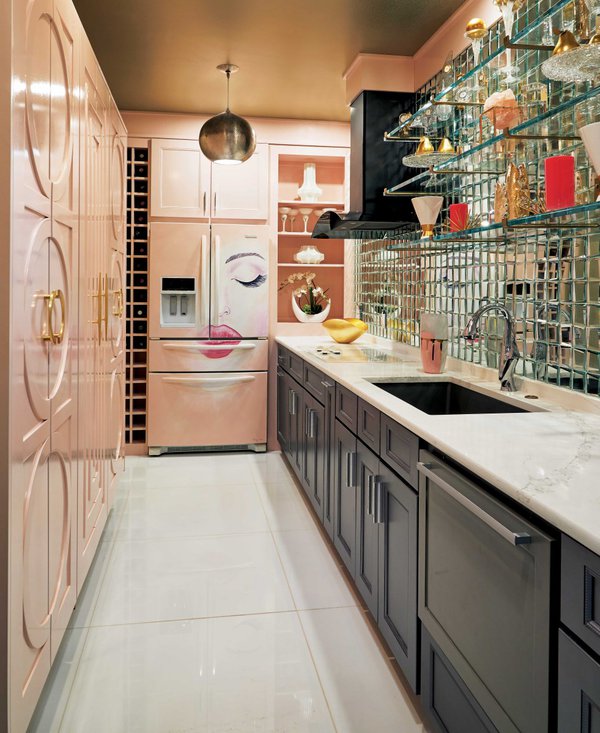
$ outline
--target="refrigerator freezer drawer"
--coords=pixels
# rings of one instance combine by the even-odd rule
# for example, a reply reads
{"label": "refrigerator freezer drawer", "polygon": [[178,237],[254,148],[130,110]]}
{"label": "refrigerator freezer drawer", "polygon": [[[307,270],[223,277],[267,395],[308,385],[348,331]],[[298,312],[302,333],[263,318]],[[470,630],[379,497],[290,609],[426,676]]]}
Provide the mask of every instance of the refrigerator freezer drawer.
{"label": "refrigerator freezer drawer", "polygon": [[188,340],[149,340],[149,372],[204,372],[217,370],[222,371],[264,371],[268,370],[268,340],[247,340],[229,344],[215,344],[208,341]]}
{"label": "refrigerator freezer drawer", "polygon": [[267,413],[266,409],[267,393],[267,372],[214,373],[150,373],[149,378],[149,412],[148,443],[150,447],[171,447],[216,446],[258,444],[266,443]]}

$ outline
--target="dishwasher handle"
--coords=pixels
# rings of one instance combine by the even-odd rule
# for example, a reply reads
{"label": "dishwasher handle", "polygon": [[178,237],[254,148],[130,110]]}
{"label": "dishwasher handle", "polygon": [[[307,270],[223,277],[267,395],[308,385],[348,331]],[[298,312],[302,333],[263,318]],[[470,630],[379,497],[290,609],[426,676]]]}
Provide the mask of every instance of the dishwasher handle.
{"label": "dishwasher handle", "polygon": [[517,533],[512,531],[485,511],[475,503],[465,496],[453,486],[438,475],[432,469],[431,464],[420,462],[417,465],[418,471],[430,479],[441,489],[500,536],[512,545],[516,546],[526,544],[530,544],[532,540],[531,535],[527,533]]}

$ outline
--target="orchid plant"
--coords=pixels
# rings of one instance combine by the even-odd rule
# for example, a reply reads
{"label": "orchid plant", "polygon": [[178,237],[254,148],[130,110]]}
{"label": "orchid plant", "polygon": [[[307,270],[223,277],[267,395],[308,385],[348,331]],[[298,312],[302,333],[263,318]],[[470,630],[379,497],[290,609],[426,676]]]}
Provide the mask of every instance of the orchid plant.
{"label": "orchid plant", "polygon": [[295,288],[293,292],[294,297],[298,299],[301,310],[308,315],[314,315],[322,312],[331,299],[327,296],[327,290],[317,286],[315,281],[316,275],[314,272],[299,273],[290,274],[284,281],[280,283],[278,290],[281,290],[304,280],[305,284]]}

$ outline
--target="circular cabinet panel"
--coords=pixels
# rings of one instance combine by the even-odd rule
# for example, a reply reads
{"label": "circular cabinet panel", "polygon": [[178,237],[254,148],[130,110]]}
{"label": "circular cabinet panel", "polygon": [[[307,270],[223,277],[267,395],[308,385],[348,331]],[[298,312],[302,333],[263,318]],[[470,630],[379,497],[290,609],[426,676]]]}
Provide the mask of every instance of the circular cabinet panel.
{"label": "circular cabinet panel", "polygon": [[61,199],[68,184],[71,170],[72,150],[72,83],[70,77],[68,60],[71,56],[72,49],[67,47],[68,41],[61,33],[57,25],[52,22],[50,39],[51,47],[51,70],[52,74],[51,93],[51,111],[52,119],[50,133],[50,178],[55,188],[53,195],[55,200]]}
{"label": "circular cabinet panel", "polygon": [[124,380],[122,372],[116,371],[111,375],[110,416],[110,433],[109,438],[110,444],[111,466],[113,473],[121,470],[121,462],[123,458],[124,425],[125,409],[125,399]]}
{"label": "circular cabinet panel", "polygon": [[117,133],[114,134],[113,141],[111,164],[111,206],[112,226],[114,239],[120,242],[123,230],[125,213],[125,175],[124,171],[125,159],[123,142]]}
{"label": "circular cabinet panel", "polygon": [[48,245],[51,234],[51,222],[45,218],[34,231],[26,259],[24,278],[24,366],[26,387],[32,410],[38,419],[43,420],[49,418],[50,398],[48,387],[49,332],[48,313],[48,288],[49,280],[48,257]]}
{"label": "circular cabinet panel", "polygon": [[50,510],[49,533],[49,565],[48,569],[49,605],[49,612],[52,613],[61,597],[61,592],[73,582],[67,575],[68,564],[70,552],[70,479],[69,462],[61,450],[57,450],[53,448],[48,460],[49,470],[49,502]]}
{"label": "circular cabinet panel", "polygon": [[52,334],[57,338],[51,343],[49,365],[49,395],[52,400],[57,396],[65,380],[67,360],[69,349],[70,327],[70,280],[69,275],[70,241],[60,241],[71,236],[71,229],[54,226],[55,232],[53,236],[49,238],[49,256],[50,270],[49,277],[50,289],[56,296],[52,310],[51,325]]}
{"label": "circular cabinet panel", "polygon": [[28,148],[28,152],[32,167],[41,192],[49,199],[51,195],[50,148],[51,85],[52,81],[50,68],[51,54],[52,3],[47,0],[36,0],[29,9],[26,34],[26,56],[27,62],[25,86],[25,100]]}
{"label": "circular cabinet panel", "polygon": [[27,465],[28,473],[23,512],[23,562],[22,566],[23,608],[23,617],[24,631],[27,643],[32,649],[39,649],[49,640],[50,626],[50,614],[48,602],[48,470],[49,440],[46,439]]}
{"label": "circular cabinet panel", "polygon": [[109,283],[109,307],[108,311],[109,327],[109,338],[111,345],[112,357],[115,358],[121,355],[123,351],[124,341],[124,318],[125,298],[122,255],[117,252],[113,252],[111,263],[111,267]]}

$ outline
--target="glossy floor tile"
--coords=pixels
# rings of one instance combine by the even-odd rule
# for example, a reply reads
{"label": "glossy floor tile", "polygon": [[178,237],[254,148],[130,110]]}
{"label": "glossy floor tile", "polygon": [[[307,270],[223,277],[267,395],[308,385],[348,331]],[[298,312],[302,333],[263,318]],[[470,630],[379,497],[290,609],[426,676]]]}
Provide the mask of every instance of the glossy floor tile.
{"label": "glossy floor tile", "polygon": [[61,730],[94,733],[163,733],[167,731],[208,731],[218,733],[229,731],[322,733],[335,731],[296,613],[181,622],[132,625],[90,630]]}
{"label": "glossy floor tile", "polygon": [[407,695],[402,691],[348,584],[279,453],[263,455],[229,454],[129,459],[111,515],[29,733],[341,733],[423,732]]}
{"label": "glossy floor tile", "polygon": [[259,613],[293,610],[294,605],[271,533],[230,535],[213,537],[151,540],[116,542],[108,570],[100,591],[92,621],[93,626]]}
{"label": "glossy floor tile", "polygon": [[390,672],[388,660],[384,657],[364,619],[364,612],[357,608],[344,608],[300,612],[300,617],[315,664],[338,731],[345,733],[366,733],[370,731],[381,733],[422,733],[424,729],[409,699]]}

